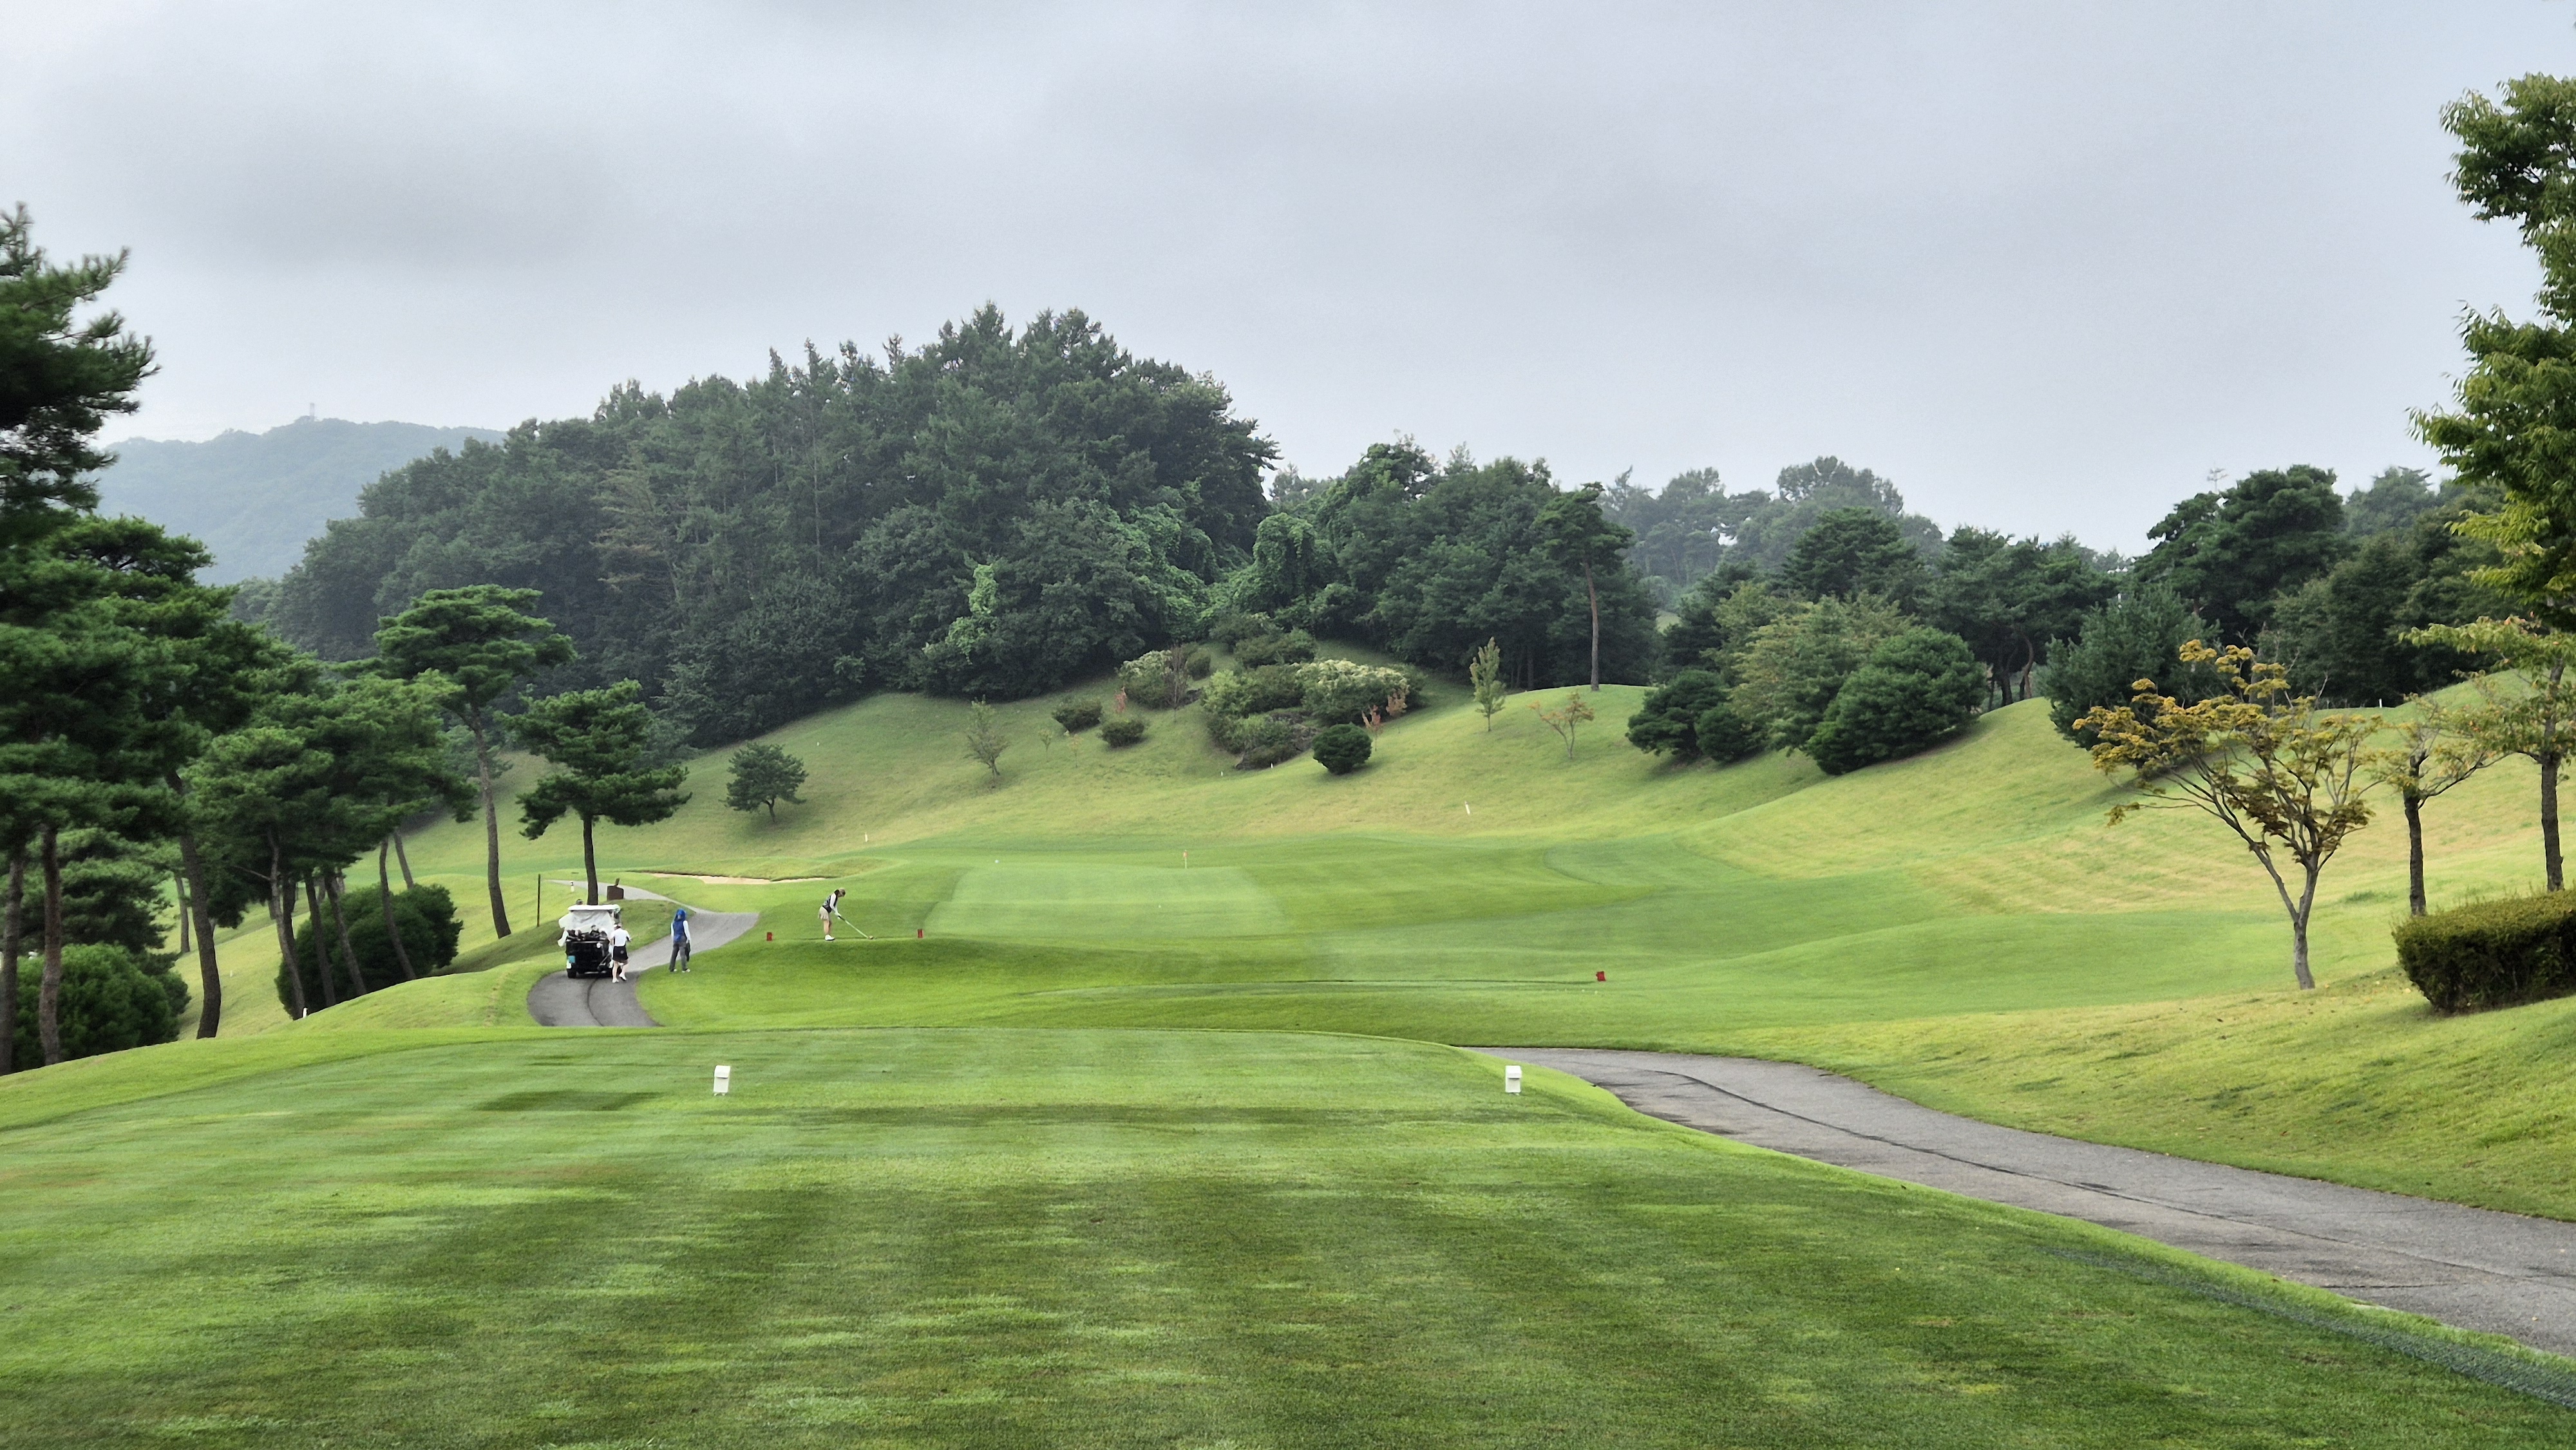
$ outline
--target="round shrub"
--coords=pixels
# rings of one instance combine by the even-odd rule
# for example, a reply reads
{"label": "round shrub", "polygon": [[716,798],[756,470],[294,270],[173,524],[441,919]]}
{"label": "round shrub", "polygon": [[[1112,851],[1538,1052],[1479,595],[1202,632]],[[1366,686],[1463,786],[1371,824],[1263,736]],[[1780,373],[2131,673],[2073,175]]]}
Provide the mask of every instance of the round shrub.
{"label": "round shrub", "polygon": [[[397,892],[393,898],[397,925],[415,977],[431,975],[455,961],[462,928],[447,888],[427,883]],[[345,892],[340,907],[358,963],[360,979],[370,992],[404,981],[400,964],[387,938],[376,887],[366,886]],[[327,900],[319,940],[310,914],[300,913],[295,946],[308,1007],[318,1007],[324,1002],[318,946],[327,947],[331,958],[333,994],[344,1000],[349,994],[348,973]],[[274,978],[279,1000],[291,1013],[296,999],[283,963]]]}
{"label": "round shrub", "polygon": [[1348,775],[1367,763],[1372,754],[1373,742],[1369,732],[1357,725],[1343,724],[1329,727],[1316,735],[1311,748],[1317,762],[1334,775]]}
{"label": "round shrub", "polygon": [[1215,659],[1213,653],[1203,645],[1187,646],[1184,657],[1186,675],[1192,679],[1207,679],[1214,669]]}
{"label": "round shrub", "polygon": [[1916,753],[1965,728],[1986,696],[1982,671],[1964,640],[1933,629],[1914,629],[1885,642],[1843,684],[1803,748],[1827,774],[1838,775],[1879,762]]}
{"label": "round shrub", "polygon": [[1068,733],[1078,733],[1098,725],[1103,717],[1103,703],[1098,697],[1078,700],[1067,700],[1059,704],[1051,713],[1054,720]]}
{"label": "round shrub", "polygon": [[[119,946],[73,945],[65,947],[59,1019],[66,1057],[79,1058],[175,1040],[178,1016],[186,1001],[184,982],[174,994],[168,985],[177,981],[166,966],[157,972],[150,970],[146,960]],[[29,1068],[44,1063],[37,1019],[41,989],[41,959],[32,956],[22,961],[13,1063]]]}
{"label": "round shrub", "polygon": [[1108,721],[1099,728],[1099,735],[1104,744],[1113,749],[1131,746],[1142,741],[1146,737],[1147,727],[1143,720],[1133,717],[1121,717]]}
{"label": "round shrub", "polygon": [[2556,892],[2482,902],[2401,922],[2394,932],[2400,965],[2414,985],[2438,1011],[2453,1012],[2517,1005],[2576,993],[2576,892]]}

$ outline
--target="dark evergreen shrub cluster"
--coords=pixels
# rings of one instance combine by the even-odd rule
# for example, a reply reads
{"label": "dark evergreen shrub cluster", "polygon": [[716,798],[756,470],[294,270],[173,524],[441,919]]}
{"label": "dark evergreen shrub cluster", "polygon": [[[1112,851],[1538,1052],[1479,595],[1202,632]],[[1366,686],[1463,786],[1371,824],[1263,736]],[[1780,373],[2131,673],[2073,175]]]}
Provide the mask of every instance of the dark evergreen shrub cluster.
{"label": "dark evergreen shrub cluster", "polygon": [[2438,1011],[2453,1012],[2502,1007],[2576,994],[2576,892],[2559,892],[2487,901],[2404,921],[2394,932],[2400,964],[2412,983]]}
{"label": "dark evergreen shrub cluster", "polygon": [[[187,986],[170,969],[168,958],[141,955],[116,945],[76,944],[65,947],[59,1021],[66,1058],[80,1058],[175,1040],[179,1016],[188,1002]],[[41,977],[36,971],[21,971],[12,1061],[28,1068],[44,1062],[38,1023]]]}
{"label": "dark evergreen shrub cluster", "polygon": [[1100,726],[1099,734],[1102,741],[1111,748],[1121,748],[1141,742],[1146,737],[1147,727],[1143,720],[1133,717],[1121,716]]}
{"label": "dark evergreen shrub cluster", "polygon": [[[397,926],[415,978],[431,975],[455,961],[462,929],[451,897],[444,885],[424,884],[396,892],[393,901]],[[406,980],[387,936],[377,888],[369,886],[346,891],[339,906],[366,990],[373,991]],[[296,949],[308,1007],[352,995],[337,924],[331,918],[326,900],[322,934],[317,937],[314,922],[306,915],[297,930]],[[292,1012],[295,1000],[287,969],[281,963],[274,982],[281,1002]],[[321,980],[322,958],[317,948],[327,949],[334,978],[327,994]]]}
{"label": "dark evergreen shrub cluster", "polygon": [[1098,725],[1103,717],[1103,703],[1098,697],[1063,701],[1051,713],[1053,718],[1067,733],[1079,733]]}

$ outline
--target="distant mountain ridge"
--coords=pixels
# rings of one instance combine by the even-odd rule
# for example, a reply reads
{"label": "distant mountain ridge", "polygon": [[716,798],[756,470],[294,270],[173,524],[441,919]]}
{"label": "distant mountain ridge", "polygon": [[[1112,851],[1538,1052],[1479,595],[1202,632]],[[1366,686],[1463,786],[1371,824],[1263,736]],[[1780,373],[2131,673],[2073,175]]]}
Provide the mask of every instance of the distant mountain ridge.
{"label": "distant mountain ridge", "polygon": [[218,584],[282,574],[300,560],[306,540],[321,534],[327,519],[356,516],[358,493],[383,474],[443,448],[456,450],[468,440],[499,441],[501,431],[468,427],[438,427],[394,421],[361,423],[338,419],[304,418],[263,432],[228,431],[213,439],[197,442],[137,439],[114,445],[117,462],[99,478],[103,513],[139,515],[202,541],[214,551],[216,563],[203,577]]}

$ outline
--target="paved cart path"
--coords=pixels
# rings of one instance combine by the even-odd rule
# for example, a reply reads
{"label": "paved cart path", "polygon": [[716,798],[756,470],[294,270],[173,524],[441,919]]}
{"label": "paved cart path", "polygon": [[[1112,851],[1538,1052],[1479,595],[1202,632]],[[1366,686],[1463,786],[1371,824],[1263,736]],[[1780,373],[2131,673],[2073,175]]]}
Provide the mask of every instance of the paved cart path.
{"label": "paved cart path", "polygon": [[[601,978],[573,979],[561,970],[547,975],[532,986],[527,1009],[539,1025],[570,1027],[649,1027],[658,1025],[636,1000],[635,980],[643,971],[668,965],[672,943],[668,936],[630,951],[630,978],[623,982]],[[693,956],[713,950],[743,935],[756,924],[759,914],[704,912],[692,909],[690,917]],[[628,886],[627,897],[670,900],[655,893]]]}
{"label": "paved cart path", "polygon": [[1480,1048],[1504,1060],[1552,1067],[1600,1086],[1643,1113],[1774,1150],[1980,1199],[2071,1217],[2466,1329],[2502,1334],[2554,1353],[2576,1355],[2576,1225],[2009,1129],[1937,1111],[1811,1067],[1749,1059],[1605,1050]]}

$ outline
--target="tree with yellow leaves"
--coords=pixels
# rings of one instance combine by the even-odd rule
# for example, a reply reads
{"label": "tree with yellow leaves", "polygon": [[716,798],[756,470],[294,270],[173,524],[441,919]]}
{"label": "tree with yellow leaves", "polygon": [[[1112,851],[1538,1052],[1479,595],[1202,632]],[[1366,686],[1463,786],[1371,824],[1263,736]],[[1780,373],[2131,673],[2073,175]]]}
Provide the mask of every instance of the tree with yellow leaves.
{"label": "tree with yellow leaves", "polygon": [[[2215,650],[2195,639],[2181,648],[2180,665],[2210,665],[2221,688],[2190,705],[2158,692],[2152,680],[2139,680],[2131,705],[2094,708],[2082,723],[2099,741],[2090,753],[2098,770],[2131,772],[2138,798],[2112,808],[2112,825],[2145,808],[2185,808],[2203,811],[2233,831],[2270,877],[2293,925],[2293,972],[2302,991],[2314,988],[2307,932],[2321,872],[2346,838],[2368,822],[2369,740],[2380,724],[2369,716],[2319,714],[2313,697],[2293,696],[2284,665],[2256,661],[2252,651],[2237,645]],[[2284,862],[2300,876],[2295,896]]]}

